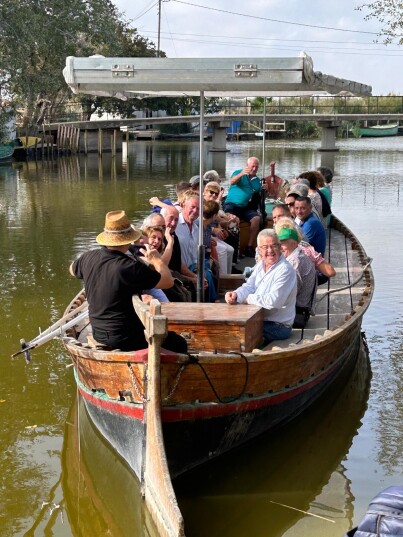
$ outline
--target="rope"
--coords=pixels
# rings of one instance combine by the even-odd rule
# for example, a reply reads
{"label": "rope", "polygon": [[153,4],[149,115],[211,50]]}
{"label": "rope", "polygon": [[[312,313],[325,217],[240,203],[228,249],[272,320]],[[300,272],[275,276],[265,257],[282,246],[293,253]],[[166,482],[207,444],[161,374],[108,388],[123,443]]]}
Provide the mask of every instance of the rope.
{"label": "rope", "polygon": [[233,398],[226,400],[221,399],[216,390],[207,373],[205,369],[197,357],[192,355],[188,355],[189,361],[184,365],[194,364],[199,366],[203,373],[215,396],[220,403],[225,404],[232,403],[241,398],[245,391],[248,382],[249,374],[249,364],[246,356],[242,353],[234,351],[231,351],[230,354],[234,354],[238,355],[244,359],[246,367],[245,380],[244,384],[241,391],[238,395]]}

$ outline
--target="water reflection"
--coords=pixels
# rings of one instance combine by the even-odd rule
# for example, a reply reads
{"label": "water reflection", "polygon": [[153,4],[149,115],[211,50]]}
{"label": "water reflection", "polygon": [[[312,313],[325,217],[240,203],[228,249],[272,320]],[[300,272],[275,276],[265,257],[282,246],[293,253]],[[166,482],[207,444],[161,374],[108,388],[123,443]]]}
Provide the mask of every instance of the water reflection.
{"label": "water reflection", "polygon": [[71,527],[72,535],[82,537],[96,536],[131,537],[157,537],[157,534],[143,505],[138,481],[120,458],[116,455],[99,435],[89,418],[82,400],[79,395],[74,399],[67,422],[62,455],[62,486],[64,494],[63,506]]}
{"label": "water reflection", "polygon": [[[231,535],[244,536],[269,534],[274,537],[297,535],[339,537],[352,526],[354,500],[343,462],[360,427],[367,405],[371,374],[367,352],[361,351],[354,372],[348,380],[342,379],[304,415],[295,421],[292,427],[279,431],[277,435],[269,435],[205,467],[179,478],[175,484],[186,525],[187,537],[196,537],[205,535],[222,537]],[[310,517],[285,506],[316,514],[329,520]]]}

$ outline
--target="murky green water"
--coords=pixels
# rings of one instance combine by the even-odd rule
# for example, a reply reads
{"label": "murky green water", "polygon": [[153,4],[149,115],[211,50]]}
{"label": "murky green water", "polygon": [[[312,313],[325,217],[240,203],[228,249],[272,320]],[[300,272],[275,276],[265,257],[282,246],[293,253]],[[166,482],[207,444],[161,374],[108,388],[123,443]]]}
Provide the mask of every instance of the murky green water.
{"label": "murky green water", "polygon": [[[108,210],[122,208],[138,223],[148,212],[150,195],[172,196],[174,183],[198,173],[198,143],[133,142],[125,153],[113,161],[108,157],[64,158],[48,163],[32,162],[0,167],[0,302],[2,346],[0,357],[0,536],[117,536],[141,535],[144,519],[129,472],[89,428],[79,443],[74,405],[76,390],[69,359],[57,341],[35,350],[30,366],[20,357],[11,361],[10,355],[18,349],[20,337],[29,339],[58,319],[74,293],[79,289],[79,282],[68,276],[67,268],[74,256],[93,245]],[[401,281],[401,205],[399,184],[403,173],[403,137],[379,140],[352,140],[339,142],[340,152],[335,156],[334,211],[354,231],[372,258],[376,282],[376,294],[363,322],[370,349],[372,380],[369,387],[369,368],[356,384],[339,387],[328,398],[275,439],[265,438],[177,484],[180,505],[185,516],[186,536],[338,536],[360,518],[371,498],[382,488],[402,482],[403,400],[402,392],[403,296]],[[268,143],[266,161],[277,160],[277,173],[286,178],[320,164],[319,142],[277,141]],[[227,156],[206,153],[206,169],[215,167],[227,177],[251,155],[261,156],[260,142],[229,143]],[[335,521],[309,517],[278,504],[295,507]],[[81,429],[91,427],[80,413]]]}

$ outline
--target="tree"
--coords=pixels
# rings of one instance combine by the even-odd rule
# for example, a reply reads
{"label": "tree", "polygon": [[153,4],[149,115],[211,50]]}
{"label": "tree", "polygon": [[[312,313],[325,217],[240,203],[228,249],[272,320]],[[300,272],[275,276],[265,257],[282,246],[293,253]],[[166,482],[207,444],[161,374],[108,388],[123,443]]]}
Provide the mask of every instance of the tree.
{"label": "tree", "polygon": [[365,16],[365,20],[369,20],[374,18],[379,20],[383,24],[380,34],[385,44],[389,44],[393,42],[396,37],[399,38],[399,44],[403,44],[403,38],[402,34],[403,28],[403,2],[395,0],[375,0],[375,1],[358,6],[356,9],[360,11],[366,10],[370,12]]}
{"label": "tree", "polygon": [[40,123],[45,113],[71,98],[71,94],[64,80],[62,73],[66,57],[70,55],[89,56],[93,54],[116,55],[125,56],[126,52],[136,56],[155,55],[154,45],[138,35],[122,17],[112,2],[107,0],[2,0],[0,7],[0,86],[24,111],[24,124],[28,126]]}

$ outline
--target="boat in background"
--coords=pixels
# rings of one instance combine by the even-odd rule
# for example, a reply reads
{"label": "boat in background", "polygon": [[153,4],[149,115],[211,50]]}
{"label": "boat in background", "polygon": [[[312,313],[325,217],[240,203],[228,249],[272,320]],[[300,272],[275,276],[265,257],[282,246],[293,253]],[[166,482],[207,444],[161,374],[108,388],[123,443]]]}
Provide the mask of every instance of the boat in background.
{"label": "boat in background", "polygon": [[359,137],[380,137],[397,136],[399,127],[397,124],[388,124],[384,125],[377,125],[369,127],[359,127]]}
{"label": "boat in background", "polygon": [[14,144],[10,143],[3,143],[1,144],[0,145],[0,163],[2,163],[9,162],[13,157],[15,147]]}
{"label": "boat in background", "polygon": [[[285,123],[286,122],[267,122],[266,125],[265,134],[266,138],[279,138],[284,136],[286,132]],[[254,133],[255,137],[262,138],[263,136],[263,131],[262,131]]]}

